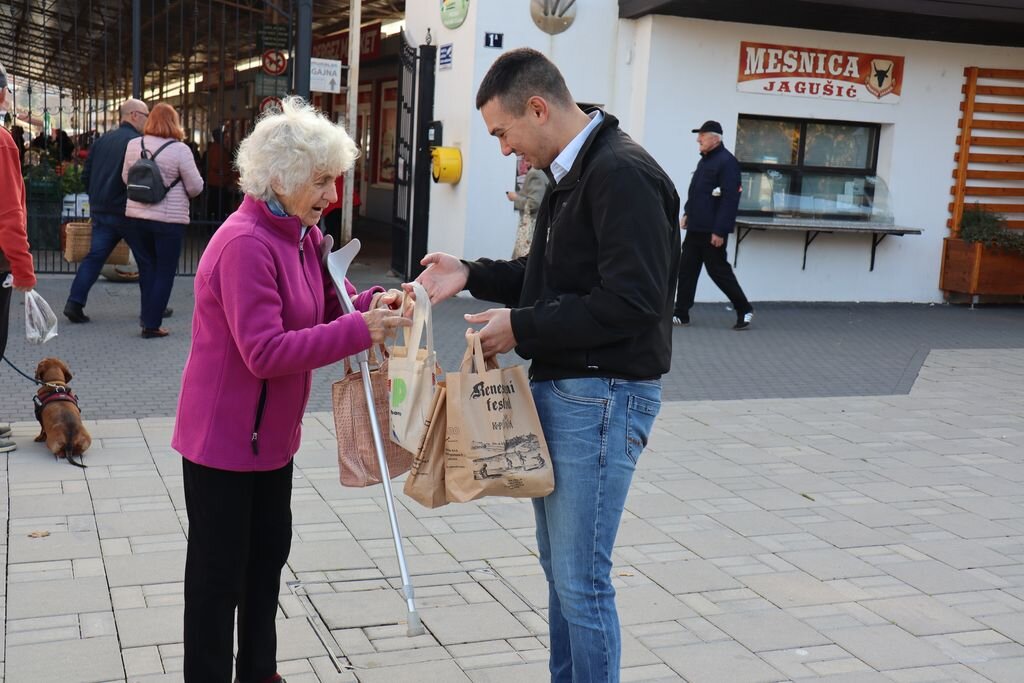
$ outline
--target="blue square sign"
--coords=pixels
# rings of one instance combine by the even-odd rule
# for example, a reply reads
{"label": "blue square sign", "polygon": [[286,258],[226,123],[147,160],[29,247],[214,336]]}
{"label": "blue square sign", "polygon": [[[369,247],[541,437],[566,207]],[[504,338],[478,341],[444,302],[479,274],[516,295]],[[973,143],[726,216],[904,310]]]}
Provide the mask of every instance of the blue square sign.
{"label": "blue square sign", "polygon": [[443,70],[452,68],[453,44],[444,44],[439,46],[439,69]]}

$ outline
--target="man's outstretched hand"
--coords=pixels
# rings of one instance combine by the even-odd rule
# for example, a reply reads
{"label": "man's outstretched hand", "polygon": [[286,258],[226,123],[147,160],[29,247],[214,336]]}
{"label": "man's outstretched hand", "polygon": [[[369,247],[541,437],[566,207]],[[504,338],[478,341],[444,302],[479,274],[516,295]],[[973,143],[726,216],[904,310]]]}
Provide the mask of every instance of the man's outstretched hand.
{"label": "man's outstretched hand", "polygon": [[[468,278],[469,268],[454,256],[439,251],[425,255],[420,264],[427,267],[415,280],[424,287],[433,305],[454,295],[465,288]],[[408,292],[412,292],[412,285],[407,283],[402,286]]]}

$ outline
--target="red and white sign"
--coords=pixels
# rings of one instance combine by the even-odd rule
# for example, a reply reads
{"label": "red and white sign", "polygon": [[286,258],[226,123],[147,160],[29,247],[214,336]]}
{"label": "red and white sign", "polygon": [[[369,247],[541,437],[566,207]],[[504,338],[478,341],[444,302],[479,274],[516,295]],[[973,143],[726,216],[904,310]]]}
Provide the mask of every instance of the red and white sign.
{"label": "red and white sign", "polygon": [[282,100],[278,97],[269,96],[262,99],[259,105],[259,113],[263,113],[269,110],[281,111],[282,107]]}
{"label": "red and white sign", "polygon": [[287,68],[287,56],[282,50],[267,50],[262,55],[262,68],[263,72],[271,76],[275,76],[284,74]]}
{"label": "red and white sign", "polygon": [[737,89],[741,92],[835,99],[845,101],[899,103],[903,83],[904,57],[898,56],[748,42],[740,43]]}
{"label": "red and white sign", "polygon": [[[312,56],[319,58],[339,60],[346,65],[348,61],[348,49],[349,41],[348,30],[339,33],[313,39]],[[380,22],[361,27],[360,36],[360,60],[371,60],[380,57],[381,35],[381,24]]]}

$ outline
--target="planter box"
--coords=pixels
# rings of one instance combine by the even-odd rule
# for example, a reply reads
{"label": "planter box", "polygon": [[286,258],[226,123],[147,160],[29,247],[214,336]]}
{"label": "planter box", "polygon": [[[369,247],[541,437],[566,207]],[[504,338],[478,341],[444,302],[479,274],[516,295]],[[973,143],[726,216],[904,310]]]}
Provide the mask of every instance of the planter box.
{"label": "planter box", "polygon": [[1024,256],[1001,250],[995,250],[985,247],[979,243],[971,243],[955,238],[944,238],[942,266],[940,277],[940,289],[945,291],[975,295],[1024,295]]}

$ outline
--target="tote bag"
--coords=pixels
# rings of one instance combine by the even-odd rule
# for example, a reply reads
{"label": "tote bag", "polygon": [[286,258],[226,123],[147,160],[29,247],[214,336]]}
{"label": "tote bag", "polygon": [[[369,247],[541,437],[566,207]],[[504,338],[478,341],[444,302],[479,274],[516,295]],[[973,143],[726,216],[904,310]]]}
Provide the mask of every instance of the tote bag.
{"label": "tote bag", "polygon": [[445,486],[445,447],[447,423],[446,415],[447,395],[445,383],[441,382],[434,396],[434,405],[423,443],[413,462],[403,490],[405,494],[427,508],[436,508],[448,504]]}
{"label": "tote bag", "polygon": [[[389,348],[388,383],[390,402],[390,439],[411,453],[417,453],[422,443],[433,405],[439,371],[436,359],[429,297],[421,284],[414,282],[415,305],[411,327],[404,331],[404,345],[397,342]],[[425,341],[425,348],[420,347]]]}
{"label": "tote bag", "polygon": [[[345,358],[345,376],[332,384],[333,413],[337,438],[340,482],[345,487],[363,487],[381,483],[383,479],[380,469],[369,414],[371,408],[368,404],[360,370],[351,366],[350,361]],[[377,359],[373,346],[369,351],[369,367],[375,410],[381,432],[390,479],[410,470],[412,454],[393,443],[386,437],[389,426],[387,379],[388,360],[382,347],[378,352],[381,360]]]}
{"label": "tote bag", "polygon": [[467,348],[459,371],[447,373],[447,433],[445,457],[445,483],[448,500],[456,502],[464,502],[487,496],[543,498],[554,490],[554,475],[550,457],[524,366],[499,368],[493,359],[485,364],[478,333],[467,334]]}

